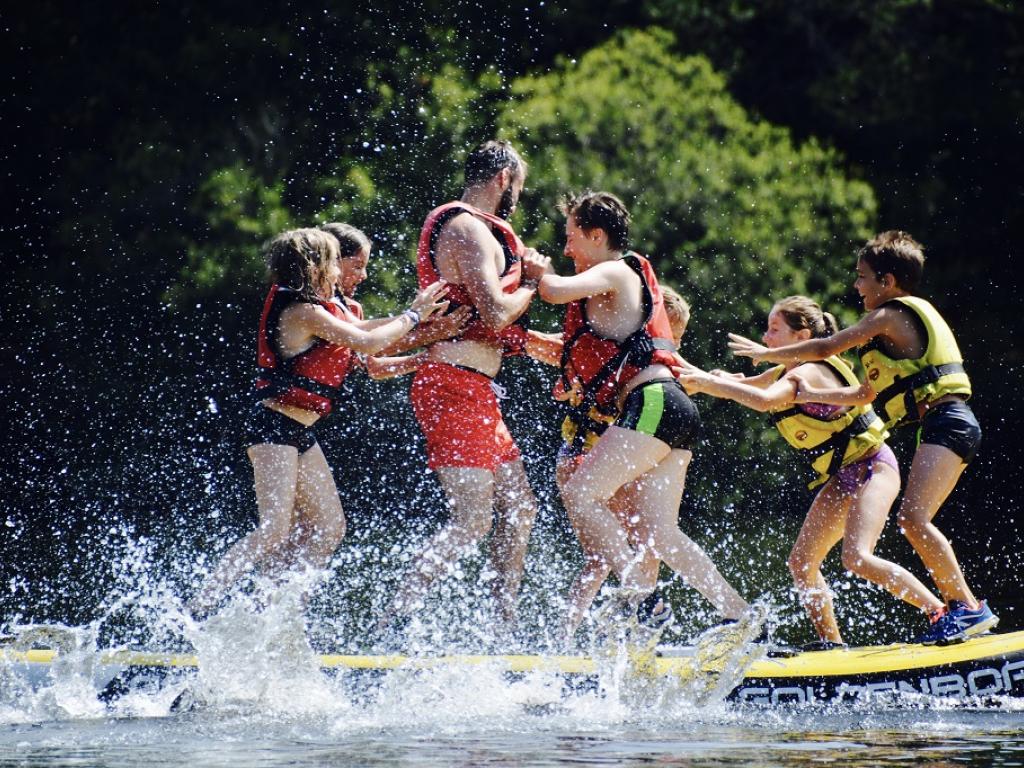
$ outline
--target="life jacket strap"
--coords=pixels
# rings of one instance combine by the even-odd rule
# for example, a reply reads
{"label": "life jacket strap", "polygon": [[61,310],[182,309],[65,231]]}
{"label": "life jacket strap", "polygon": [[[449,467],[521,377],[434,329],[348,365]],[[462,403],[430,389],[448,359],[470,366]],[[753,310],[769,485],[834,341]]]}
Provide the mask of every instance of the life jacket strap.
{"label": "life jacket strap", "polygon": [[768,417],[773,426],[790,417],[800,415],[812,417],[796,406],[792,407],[781,411],[773,412],[769,412]]}
{"label": "life jacket strap", "polygon": [[[429,258],[435,274],[440,278],[440,271],[437,264],[437,245],[442,231],[446,225],[458,215],[473,213],[467,208],[456,205],[443,211],[434,221],[431,226],[428,249]],[[519,259],[508,244],[505,238],[495,226],[491,226],[491,233],[499,243],[504,253],[506,261],[506,268],[503,274],[507,274]],[[525,334],[529,326],[528,310],[513,323],[520,326]],[[478,309],[470,303],[470,324],[481,320]],[[449,298],[447,314],[450,314],[463,305]],[[511,354],[522,354],[522,349],[511,351]],[[462,334],[458,334],[454,339],[460,338]]]}
{"label": "life jacket strap", "polygon": [[889,420],[896,418],[889,410],[889,403],[898,396],[903,395],[906,414],[903,421],[915,421],[917,412],[914,390],[923,386],[934,383],[945,376],[954,374],[965,373],[965,369],[962,363],[948,363],[930,366],[907,377],[898,379],[878,394],[878,398]]}
{"label": "life jacket strap", "polygon": [[807,449],[802,449],[812,462],[832,450],[832,456],[828,468],[824,474],[830,478],[840,469],[851,439],[868,430],[878,417],[872,408],[869,407],[842,430],[818,445]]}
{"label": "life jacket strap", "polygon": [[340,395],[340,389],[294,373],[288,370],[260,368],[257,377],[257,381],[269,382],[265,385],[255,387],[253,393],[254,398],[258,400],[282,395],[292,388],[298,388],[320,397],[330,400],[333,405]]}

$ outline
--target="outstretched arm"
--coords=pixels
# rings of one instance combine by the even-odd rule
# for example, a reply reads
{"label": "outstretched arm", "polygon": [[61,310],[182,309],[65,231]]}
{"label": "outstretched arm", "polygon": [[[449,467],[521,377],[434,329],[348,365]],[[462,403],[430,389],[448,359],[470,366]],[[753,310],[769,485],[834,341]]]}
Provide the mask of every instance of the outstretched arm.
{"label": "outstretched arm", "polygon": [[763,388],[775,383],[778,379],[778,375],[774,368],[769,369],[753,376],[747,376],[741,373],[734,373],[718,369],[710,370],[709,374],[718,378],[725,378],[741,382],[748,385]]}
{"label": "outstretched arm", "polygon": [[606,262],[594,266],[580,273],[569,276],[562,276],[552,273],[547,274],[539,281],[539,294],[543,301],[554,304],[563,304],[622,289],[621,270],[618,269],[618,262]]}
{"label": "outstretched arm", "polygon": [[877,336],[885,336],[889,330],[892,314],[880,309],[868,314],[851,327],[844,329],[829,337],[813,339],[779,347],[770,348],[737,334],[730,333],[728,345],[735,355],[750,357],[755,363],[768,362],[791,364],[802,362],[819,361],[866,343]]}
{"label": "outstretched arm", "polygon": [[803,375],[795,372],[791,375],[797,386],[794,402],[799,403],[816,403],[845,406],[852,406],[867,405],[873,402],[877,394],[868,381],[856,386],[847,386],[835,388],[828,388],[809,383]]}
{"label": "outstretched arm", "polygon": [[715,376],[684,361],[682,366],[673,367],[673,371],[684,388],[690,392],[700,392],[720,398],[730,399],[752,409],[763,412],[777,409],[793,403],[796,392],[796,383],[791,377],[785,376],[774,383],[765,387],[752,386],[748,383],[731,378]]}
{"label": "outstretched arm", "polygon": [[365,330],[352,323],[334,316],[321,306],[313,304],[297,304],[292,312],[305,331],[311,335],[365,354],[375,354],[411,331],[421,319],[426,319],[447,308],[448,302],[443,299],[448,287],[444,282],[438,282],[418,293],[409,310],[370,330]]}
{"label": "outstretched arm", "polygon": [[471,307],[461,305],[448,315],[435,316],[381,351],[382,355],[397,355],[421,347],[456,336],[463,330],[470,320],[472,313]]}

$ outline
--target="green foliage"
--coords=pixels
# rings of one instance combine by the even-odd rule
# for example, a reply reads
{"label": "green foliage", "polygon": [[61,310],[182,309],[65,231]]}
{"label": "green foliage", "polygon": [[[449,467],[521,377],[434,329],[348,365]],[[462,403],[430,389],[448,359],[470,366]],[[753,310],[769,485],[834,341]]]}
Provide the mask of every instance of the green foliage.
{"label": "green foliage", "polygon": [[[620,33],[575,60],[564,58],[548,73],[517,79],[512,87],[515,98],[503,110],[498,126],[524,151],[531,168],[524,202],[527,236],[553,253],[561,251],[563,222],[554,205],[564,192],[603,188],[622,197],[633,215],[632,247],[651,256],[662,280],[675,286],[693,304],[694,312],[683,353],[702,367],[742,368],[745,364],[725,354],[726,331],[759,335],[772,302],[784,296],[803,292],[850,321],[854,310],[843,311],[839,299],[848,293],[854,248],[872,233],[876,203],[870,186],[846,176],[839,154],[812,139],[797,145],[788,130],[751,117],[728,92],[726,81],[703,56],[682,57],[674,52],[672,34],[655,29]],[[711,439],[700,451],[714,465],[732,465],[738,477],[757,478],[761,488],[791,486],[799,472],[759,415],[731,403],[703,398],[700,405]],[[750,483],[721,482],[698,471],[690,489],[714,507],[747,498]],[[778,458],[786,462],[785,478],[772,474]],[[771,456],[767,468],[757,462]]]}
{"label": "green foliage", "polygon": [[237,290],[239,285],[256,287],[262,283],[264,267],[260,254],[261,244],[274,235],[292,226],[292,216],[283,203],[283,184],[279,181],[268,184],[258,178],[252,170],[240,165],[222,168],[211,173],[200,186],[193,204],[194,213],[205,218],[207,224],[206,239],[189,244],[179,280],[168,291],[165,298],[174,305],[201,296],[224,295]]}
{"label": "green foliage", "polygon": [[515,98],[504,110],[498,125],[524,150],[531,165],[529,230],[552,251],[562,241],[555,201],[567,190],[606,188],[622,197],[633,213],[633,247],[652,256],[664,280],[677,286],[695,305],[695,321],[691,325],[702,360],[708,361],[712,338],[718,341],[726,330],[756,331],[773,300],[792,293],[808,293],[830,307],[848,290],[852,248],[870,234],[875,214],[874,195],[866,183],[846,178],[838,153],[810,140],[796,146],[787,130],[753,119],[728,93],[725,81],[703,56],[681,57],[673,53],[673,37],[660,29],[624,32],[576,60],[562,59],[550,73],[520,78],[512,85]]}

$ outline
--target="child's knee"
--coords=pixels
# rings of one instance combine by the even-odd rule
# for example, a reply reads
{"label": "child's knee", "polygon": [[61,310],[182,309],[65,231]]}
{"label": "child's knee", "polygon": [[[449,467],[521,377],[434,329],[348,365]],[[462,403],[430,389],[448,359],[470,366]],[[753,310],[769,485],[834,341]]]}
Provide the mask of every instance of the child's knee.
{"label": "child's knee", "polygon": [[841,563],[846,570],[859,575],[865,570],[865,566],[872,553],[861,547],[850,547],[844,546],[841,555]]}
{"label": "child's knee", "polygon": [[811,584],[818,569],[818,565],[805,557],[802,552],[792,551],[787,560],[787,567],[796,585]]}
{"label": "child's knee", "polygon": [[911,540],[921,538],[925,533],[929,521],[921,515],[901,509],[897,515],[896,521],[898,528],[903,535]]}

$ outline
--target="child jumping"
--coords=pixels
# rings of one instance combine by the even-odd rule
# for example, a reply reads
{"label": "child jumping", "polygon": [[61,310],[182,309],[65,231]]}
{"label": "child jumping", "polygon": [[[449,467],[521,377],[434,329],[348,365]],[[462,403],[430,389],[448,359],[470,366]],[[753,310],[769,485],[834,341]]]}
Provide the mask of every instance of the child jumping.
{"label": "child jumping", "polygon": [[[894,454],[884,441],[887,433],[882,422],[869,405],[826,405],[806,397],[806,389],[831,391],[860,384],[852,370],[842,358],[834,356],[820,362],[777,366],[759,375],[750,378],[721,372],[707,373],[687,363],[678,369],[680,381],[687,390],[730,399],[758,411],[768,411],[783,438],[809,461],[819,475],[809,486],[819,489],[787,561],[798,592],[820,639],[806,649],[820,650],[844,645],[835,617],[831,594],[821,571],[822,560],[841,539],[843,566],[931,615],[942,610],[944,604],[907,570],[875,555],[874,550],[900,488],[900,474]],[[769,349],[815,338],[828,338],[838,330],[835,319],[810,298],[793,295],[776,303],[769,314],[763,341]]]}
{"label": "child jumping", "polygon": [[[704,551],[678,529],[678,514],[687,470],[700,429],[699,413],[667,367],[678,360],[661,290],[649,260],[627,249],[630,217],[623,203],[610,193],[595,192],[568,199],[562,207],[567,216],[565,253],[574,261],[575,275],[545,274],[540,281],[540,297],[549,303],[568,304],[562,337],[561,376],[554,396],[568,401],[584,415],[595,409],[614,418],[561,487],[564,505],[588,558],[614,569],[626,593],[651,596],[640,604],[640,612],[663,625],[672,615],[655,590],[658,560],[663,561],[710,601],[726,619],[739,619],[749,606],[721,574]],[[626,522],[616,518],[611,501],[623,489],[633,495],[635,513]],[[653,573],[642,564],[654,562]]]}
{"label": "child jumping", "polygon": [[947,605],[932,615],[932,626],[919,638],[920,642],[952,641],[983,633],[998,625],[998,618],[983,600],[978,600],[967,584],[950,542],[932,521],[967,466],[976,455],[981,438],[981,428],[966,401],[972,390],[953,332],[931,303],[914,295],[924,271],[924,248],[905,232],[889,230],[874,237],[859,251],[854,286],[861,297],[867,313],[854,325],[831,336],[770,348],[733,333],[729,345],[735,354],[749,357],[756,362],[769,361],[791,365],[806,361],[820,361],[858,346],[867,377],[865,384],[834,390],[819,389],[811,384],[801,388],[804,396],[818,402],[839,405],[862,405],[874,402],[888,429],[918,423],[918,442],[897,519],[899,526],[924,563]]}

